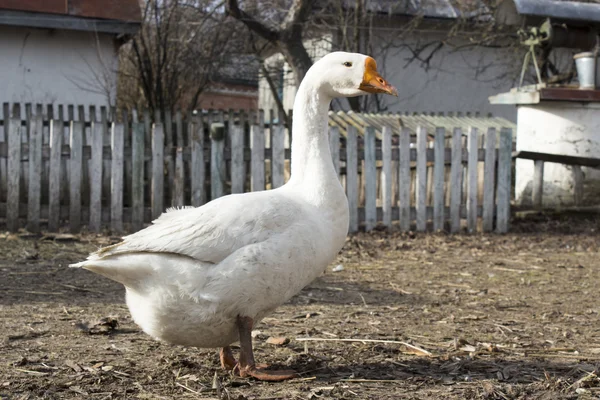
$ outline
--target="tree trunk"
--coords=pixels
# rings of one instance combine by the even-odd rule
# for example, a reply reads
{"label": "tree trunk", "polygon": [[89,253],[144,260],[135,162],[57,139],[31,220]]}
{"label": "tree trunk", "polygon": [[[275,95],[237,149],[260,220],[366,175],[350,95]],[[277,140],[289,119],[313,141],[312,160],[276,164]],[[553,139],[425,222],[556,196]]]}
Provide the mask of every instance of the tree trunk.
{"label": "tree trunk", "polygon": [[294,32],[293,34],[284,36],[278,41],[278,45],[282,54],[292,69],[296,85],[297,88],[308,70],[312,65],[312,61],[303,43],[301,34]]}

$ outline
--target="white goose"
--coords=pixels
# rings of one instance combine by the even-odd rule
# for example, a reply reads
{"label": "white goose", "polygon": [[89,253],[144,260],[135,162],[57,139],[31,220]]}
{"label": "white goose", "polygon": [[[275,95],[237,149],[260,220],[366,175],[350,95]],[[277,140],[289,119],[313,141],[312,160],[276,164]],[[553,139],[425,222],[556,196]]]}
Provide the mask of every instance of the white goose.
{"label": "white goose", "polygon": [[[238,369],[241,376],[251,376],[263,380],[283,380],[295,376],[294,371],[273,371],[258,367],[254,361],[251,333],[254,325],[320,275],[342,248],[348,231],[349,215],[347,199],[333,167],[328,140],[328,108],[333,98],[357,96],[368,93],[384,93],[397,95],[396,89],[385,81],[377,72],[375,59],[361,54],[334,52],[323,57],[309,69],[297,92],[294,107],[291,178],[284,186],[273,190],[231,195],[216,199],[200,207],[166,211],[147,228],[124,238],[121,243],[103,248],[89,256],[87,260],[70,266],[84,268],[121,283],[126,287],[126,301],[135,322],[148,334],[157,339],[178,345],[204,347],[221,347],[220,357],[223,368]],[[229,345],[240,340],[239,364],[234,358]]]}

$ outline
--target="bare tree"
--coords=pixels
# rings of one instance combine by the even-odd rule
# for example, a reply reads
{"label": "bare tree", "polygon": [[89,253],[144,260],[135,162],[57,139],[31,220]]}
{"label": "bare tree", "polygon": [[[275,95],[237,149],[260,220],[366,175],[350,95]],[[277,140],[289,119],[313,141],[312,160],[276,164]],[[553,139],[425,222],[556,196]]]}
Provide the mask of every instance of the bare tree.
{"label": "bare tree", "polygon": [[[265,4],[263,16],[266,20],[261,20],[250,13],[241,9],[238,0],[226,0],[227,11],[231,16],[245,24],[247,28],[275,47],[281,52],[292,69],[297,86],[313,63],[303,43],[303,34],[305,25],[312,13],[314,0],[293,0],[288,9],[282,4]],[[276,18],[272,21],[268,21],[269,14],[283,9],[287,9],[280,21]],[[260,6],[255,8],[260,11]]]}
{"label": "bare tree", "polygon": [[152,112],[168,110],[172,111],[177,107],[190,109],[196,107],[200,96],[210,83],[212,78],[223,64],[227,63],[235,52],[240,51],[236,47],[239,36],[231,24],[226,22],[222,6],[210,0],[145,0],[143,4],[143,24],[139,32],[122,50],[120,57],[121,66],[119,86],[120,104],[127,107],[148,107]]}

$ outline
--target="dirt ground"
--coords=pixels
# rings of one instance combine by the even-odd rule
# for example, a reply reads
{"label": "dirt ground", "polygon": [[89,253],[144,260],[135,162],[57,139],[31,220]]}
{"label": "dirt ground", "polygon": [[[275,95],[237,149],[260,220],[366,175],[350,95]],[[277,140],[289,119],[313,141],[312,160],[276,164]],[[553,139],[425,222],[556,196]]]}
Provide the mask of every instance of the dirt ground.
{"label": "dirt ground", "polygon": [[255,346],[258,361],[269,363],[275,368],[294,368],[302,377],[283,383],[267,383],[233,377],[220,369],[216,350],[179,347],[156,342],[143,333],[132,321],[124,302],[124,288],[88,271],[67,269],[68,264],[116,238],[98,237],[46,237],[3,234],[0,238],[0,399],[193,399],[198,398],[231,399],[586,399],[600,398],[600,323],[599,319],[600,221],[598,217],[538,216],[513,223],[514,234],[502,235],[401,234],[381,231],[350,237],[338,259],[324,275],[255,328]]}

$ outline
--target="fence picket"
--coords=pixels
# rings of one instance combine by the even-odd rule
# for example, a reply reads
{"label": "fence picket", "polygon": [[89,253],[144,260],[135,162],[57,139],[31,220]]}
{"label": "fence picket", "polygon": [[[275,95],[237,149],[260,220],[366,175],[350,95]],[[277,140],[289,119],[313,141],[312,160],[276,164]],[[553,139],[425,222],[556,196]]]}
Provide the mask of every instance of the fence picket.
{"label": "fence picket", "polygon": [[346,189],[349,207],[349,232],[358,232],[358,168],[357,139],[357,133],[356,128],[352,126],[348,126],[347,130],[346,147]]}
{"label": "fence picket", "polygon": [[223,129],[217,128],[210,126],[211,136],[211,161],[210,165],[211,171],[210,170],[211,184],[211,200],[223,196],[224,192],[224,185],[225,163],[224,158],[225,140]]}
{"label": "fence picket", "polygon": [[50,122],[50,150],[49,173],[48,177],[49,181],[48,185],[49,195],[48,202],[49,202],[48,225],[49,232],[58,232],[60,219],[60,206],[61,182],[61,167],[62,163],[61,156],[63,133],[63,120],[52,119]]}
{"label": "fence picket", "polygon": [[251,191],[257,191],[264,190],[265,186],[265,171],[264,154],[265,142],[264,125],[251,124]]}
{"label": "fence picket", "polygon": [[93,232],[98,232],[101,230],[102,216],[102,177],[103,169],[102,165],[103,161],[103,127],[101,123],[93,122],[91,128],[92,133],[91,142],[90,178],[90,206],[89,229]]}
{"label": "fence picket", "polygon": [[31,120],[29,135],[29,177],[28,198],[27,229],[31,232],[39,232],[40,228],[41,189],[42,161],[42,140],[43,122],[42,117],[39,113],[36,117]]}
{"label": "fence picket", "polygon": [[495,158],[496,140],[496,132],[494,128],[489,128],[485,138],[485,153],[484,176],[483,203],[482,220],[483,220],[482,227],[484,232],[491,232],[493,228],[495,205],[495,166],[496,162]]}
{"label": "fence picket", "polygon": [[478,145],[477,128],[471,127],[468,131],[468,146],[467,185],[467,228],[469,233],[473,233],[477,227],[477,185],[478,161],[477,157],[478,149]]}
{"label": "fence picket", "polygon": [[434,156],[433,179],[433,227],[434,231],[444,230],[444,200],[445,156],[445,128],[436,128],[434,140]]}
{"label": "fence picket", "polygon": [[462,200],[463,175],[462,154],[462,132],[460,128],[454,128],[452,138],[451,160],[450,183],[450,199],[451,233],[456,233],[460,231],[460,208]]}
{"label": "fence picket", "polygon": [[391,228],[392,224],[392,165],[392,132],[390,126],[384,126],[382,133],[382,141],[381,145],[382,155],[382,171],[381,180],[383,223],[386,227]]}
{"label": "fence picket", "polygon": [[124,149],[124,127],[122,123],[112,123],[111,148],[112,153],[111,172],[111,230],[116,233],[123,232],[123,201],[124,187],[123,183]]}
{"label": "fence picket", "polygon": [[76,233],[80,232],[81,222],[81,194],[82,172],[82,144],[84,129],[84,122],[80,121],[71,121],[70,128],[70,136],[69,141],[70,148],[69,171],[69,187],[70,209],[69,223],[71,232]]}
{"label": "fence picket", "polygon": [[373,127],[370,126],[365,129],[364,138],[364,168],[365,190],[365,230],[368,231],[372,230],[375,226],[377,222],[377,206],[376,202],[377,196],[377,178],[376,159],[375,136],[375,131]]}
{"label": "fence picket", "polygon": [[334,126],[329,128],[329,139],[330,153],[332,158],[334,169],[339,176],[340,168],[340,135],[338,126]]}
{"label": "fence picket", "polygon": [[235,124],[230,129],[231,155],[231,193],[243,193],[244,191],[246,173],[245,175],[244,149],[244,136],[243,125]]}
{"label": "fence picket", "polygon": [[205,168],[204,151],[204,132],[202,120],[200,118],[194,117],[190,123],[191,156],[191,202],[194,207],[198,207],[205,203],[205,192],[204,188],[205,184]]}
{"label": "fence picket", "polygon": [[7,212],[6,217],[8,230],[14,232],[18,230],[19,226],[19,214],[21,163],[21,122],[20,118],[16,119],[9,119],[8,134],[8,141],[7,180]]}
{"label": "fence picket", "polygon": [[427,139],[427,132],[425,127],[419,126],[417,129],[417,156],[416,179],[416,230],[421,232],[426,230],[426,197],[427,193],[426,189],[427,159],[426,161]]}
{"label": "fence picket", "polygon": [[271,148],[272,152],[271,165],[271,178],[272,188],[281,187],[285,182],[285,128],[279,123],[271,127]]}
{"label": "fence picket", "polygon": [[152,138],[152,192],[151,196],[152,214],[153,219],[157,218],[162,214],[163,210],[164,176],[164,132],[162,123],[155,123],[153,127]]}
{"label": "fence picket", "polygon": [[132,124],[132,133],[131,144],[132,155],[131,160],[132,166],[131,183],[132,191],[131,215],[132,229],[136,231],[143,227],[144,217],[144,150],[145,146],[144,123],[136,122]]}
{"label": "fence picket", "polygon": [[505,233],[508,231],[510,215],[511,170],[512,132],[510,128],[501,128],[498,153],[498,162],[496,199],[497,209],[496,230],[500,233]]}
{"label": "fence picket", "polygon": [[[86,121],[81,106],[50,108],[44,118],[67,111],[73,119],[40,121],[40,106],[23,106],[25,117],[10,118],[11,106],[16,114],[20,111],[20,104],[4,104],[5,129],[0,128],[0,158],[5,164],[0,165],[0,218],[5,218],[9,229],[19,229],[22,216],[27,218],[27,228],[35,232],[41,228],[41,218],[48,216],[48,230],[60,229],[61,214],[73,232],[79,231],[85,217],[89,221],[89,230],[97,232],[108,225],[116,232],[124,230],[124,221],[131,222],[127,229],[139,229],[162,213],[165,206],[203,205],[207,199],[248,190],[264,190],[268,180],[269,188],[281,187],[289,175],[289,151],[286,147],[287,133],[284,126],[270,115],[270,125],[264,125],[264,113],[256,112],[248,117],[241,113],[229,111],[226,136],[217,141],[211,129],[211,142],[206,141],[205,121],[224,123],[223,113],[218,111],[189,115],[185,120],[180,112],[172,114],[171,136],[168,142],[158,111],[155,125],[151,125],[150,114],[146,111],[138,116],[111,109],[110,120],[104,107],[96,117],[96,109],[91,107]],[[411,131],[405,126],[395,138],[392,128],[384,124],[364,125],[359,136],[357,127],[331,124],[328,137],[333,167],[346,188],[350,209],[350,231],[355,232],[363,222],[368,232],[379,223],[389,228],[397,218],[403,231],[414,228],[415,221],[418,231],[444,229],[449,221],[450,232],[458,232],[465,222],[470,233],[477,230],[505,232],[508,228],[510,209],[510,170],[502,163],[511,162],[511,130],[504,129],[497,137],[494,129],[485,128],[485,149],[477,149],[477,129],[471,127],[465,137],[459,128],[446,140],[444,129],[422,122],[416,133],[416,143],[411,145]],[[534,173],[533,204],[539,207],[543,166],[538,161]],[[581,171],[574,168],[575,198],[579,203],[583,195]],[[169,175],[169,161],[174,168],[171,181],[166,182]],[[150,214],[144,207],[144,198],[150,199]],[[11,138],[11,129],[20,133]],[[247,129],[239,125],[250,121]],[[210,177],[205,175],[210,165]],[[500,145],[496,151],[496,137]],[[152,130],[145,134],[148,125]],[[167,112],[163,117],[170,120]]]}
{"label": "fence picket", "polygon": [[399,146],[399,202],[400,208],[399,212],[400,226],[401,230],[406,232],[410,230],[411,217],[410,213],[411,209],[410,201],[411,187],[410,152],[410,132],[407,128],[403,128],[400,133]]}

